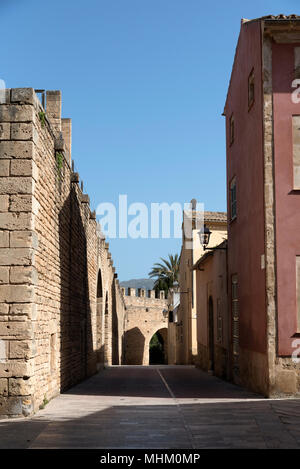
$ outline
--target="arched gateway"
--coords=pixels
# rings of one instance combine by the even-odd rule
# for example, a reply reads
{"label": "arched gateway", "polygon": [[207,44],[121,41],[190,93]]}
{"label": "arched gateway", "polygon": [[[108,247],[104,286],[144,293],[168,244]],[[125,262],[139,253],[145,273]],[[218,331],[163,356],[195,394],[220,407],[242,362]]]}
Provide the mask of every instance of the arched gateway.
{"label": "arched gateway", "polygon": [[164,292],[160,292],[159,298],[156,297],[154,291],[148,291],[146,296],[146,291],[141,289],[138,292],[138,296],[136,296],[136,290],[131,287],[128,291],[129,295],[125,295],[125,288],[123,291],[127,314],[127,320],[125,330],[125,349],[124,364],[131,365],[149,365],[150,361],[150,342],[153,336],[157,334],[158,340],[162,344],[160,348],[163,352],[162,362],[167,363],[167,342],[168,324],[167,301],[165,298]]}

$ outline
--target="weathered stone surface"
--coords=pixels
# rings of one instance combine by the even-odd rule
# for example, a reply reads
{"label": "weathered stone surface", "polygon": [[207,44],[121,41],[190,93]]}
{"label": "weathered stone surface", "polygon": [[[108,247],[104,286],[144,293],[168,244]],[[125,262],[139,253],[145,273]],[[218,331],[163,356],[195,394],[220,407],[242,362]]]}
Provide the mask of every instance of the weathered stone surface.
{"label": "weathered stone surface", "polygon": [[9,282],[9,267],[2,267],[1,265],[0,270],[0,284],[8,284]]}
{"label": "weathered stone surface", "polygon": [[15,416],[16,415],[21,415],[22,413],[22,398],[19,397],[15,398],[0,397],[0,415],[2,414]]}
{"label": "weathered stone surface", "polygon": [[288,371],[290,370],[285,370],[283,371],[277,371],[276,376],[276,380],[275,382],[276,388],[279,392],[287,394],[295,394],[297,391],[297,375],[295,371],[294,370]]}
{"label": "weathered stone surface", "polygon": [[20,194],[22,195],[17,194],[19,195],[11,195],[10,197],[9,210],[13,212],[15,211],[18,212],[31,212],[33,207],[32,208],[33,197],[32,195]]}
{"label": "weathered stone surface", "polygon": [[9,159],[21,158],[22,159],[29,159],[34,158],[35,154],[34,143],[30,141],[2,141],[0,144],[0,158]]}
{"label": "weathered stone surface", "polygon": [[31,346],[32,342],[31,341],[21,340],[11,340],[9,343],[9,358],[12,359],[28,359],[33,358],[32,348]]}
{"label": "weathered stone surface", "polygon": [[23,322],[17,321],[12,321],[6,322],[4,321],[0,322],[0,335],[5,338],[10,338],[8,339],[15,338],[19,340],[19,341],[23,340],[32,339],[34,330],[32,322],[28,320],[24,320]]}
{"label": "weathered stone surface", "polygon": [[4,397],[8,395],[8,380],[4,378],[1,378],[0,381],[0,395],[4,396]]}
{"label": "weathered stone surface", "polygon": [[[2,378],[19,377],[23,378],[24,376],[29,377],[33,376],[34,367],[33,366],[33,360],[25,361],[18,361],[14,360],[7,363],[0,363],[0,377]],[[1,415],[1,410],[0,413]]]}
{"label": "weathered stone surface", "polygon": [[8,309],[9,307],[9,313],[10,317],[15,318],[16,322],[18,316],[25,317],[26,315],[29,319],[36,320],[37,316],[37,305],[34,303],[18,303],[16,304],[12,304],[8,305],[4,304]]}
{"label": "weathered stone surface", "polygon": [[10,123],[0,123],[0,140],[9,140],[10,138]]}
{"label": "weathered stone surface", "polygon": [[35,129],[33,123],[12,123],[11,126],[11,139],[14,140],[34,140],[34,137],[36,137],[35,133]]}
{"label": "weathered stone surface", "polygon": [[0,122],[27,122],[34,121],[35,115],[34,107],[30,105],[12,105],[4,104],[0,106]]}
{"label": "weathered stone surface", "polygon": [[4,266],[25,265],[31,265],[34,257],[34,253],[32,249],[28,248],[15,248],[9,247],[11,248],[6,248],[0,249],[0,265]]}
{"label": "weathered stone surface", "polygon": [[[13,248],[28,248],[32,247],[33,249],[37,249],[38,245],[38,238],[36,233],[31,231],[15,231],[10,233],[10,247]],[[28,263],[24,263],[25,266]],[[21,265],[19,264],[14,264],[17,265]]]}
{"label": "weathered stone surface", "polygon": [[20,378],[9,378],[8,382],[9,384],[9,394],[12,396],[23,396],[30,395],[33,393],[34,387],[34,382],[33,378],[26,379]]}
{"label": "weathered stone surface", "polygon": [[9,196],[7,195],[0,195],[0,212],[7,212],[9,208]]}
{"label": "weathered stone surface", "polygon": [[38,174],[37,167],[34,161],[32,160],[22,160],[18,159],[20,160],[15,160],[11,161],[10,170],[10,175],[13,176],[31,176],[36,180],[37,180]]}
{"label": "weathered stone surface", "polygon": [[20,229],[29,230],[33,228],[34,220],[31,213],[22,213],[17,212],[17,213],[12,212],[6,213],[2,212],[0,215],[0,229],[3,230],[22,230]]}
{"label": "weathered stone surface", "polygon": [[9,176],[10,166],[10,160],[6,160],[2,159],[4,160],[0,160],[0,177],[2,177]]}
{"label": "weathered stone surface", "polygon": [[55,151],[57,151],[64,152],[65,148],[65,143],[63,138],[62,136],[59,138],[55,139],[54,146]]}
{"label": "weathered stone surface", "polygon": [[34,104],[35,102],[35,92],[33,88],[12,88],[11,91],[11,102],[13,103],[20,102],[18,103],[30,104]]}
{"label": "weathered stone surface", "polygon": [[0,194],[33,194],[34,190],[34,182],[33,178],[29,177],[7,177],[0,179]]}
{"label": "weathered stone surface", "polygon": [[2,316],[2,317],[7,315],[9,311],[9,305],[7,304],[1,303],[0,306],[0,316]]}
{"label": "weathered stone surface", "polygon": [[7,231],[0,231],[0,248],[4,248],[9,247],[9,232]]}
{"label": "weathered stone surface", "polygon": [[[35,268],[31,266],[15,266],[10,268],[10,283],[13,284],[27,284],[36,285],[38,279],[37,272]],[[0,269],[0,283],[1,281],[1,267]],[[9,283],[7,282],[1,282],[4,283]]]}
{"label": "weathered stone surface", "polygon": [[15,303],[19,303],[17,302],[24,303],[34,301],[34,289],[32,286],[22,285],[0,285],[0,302]]}

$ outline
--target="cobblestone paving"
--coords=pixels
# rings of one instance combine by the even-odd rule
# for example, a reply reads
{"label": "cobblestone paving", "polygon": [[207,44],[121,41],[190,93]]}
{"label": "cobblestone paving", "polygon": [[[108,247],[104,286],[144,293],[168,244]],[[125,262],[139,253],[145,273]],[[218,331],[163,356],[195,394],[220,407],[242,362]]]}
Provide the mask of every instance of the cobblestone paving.
{"label": "cobblestone paving", "polygon": [[110,367],[53,400],[32,419],[0,420],[0,448],[180,448],[300,448],[300,400],[295,399],[275,400],[268,400],[225,382],[191,367]]}

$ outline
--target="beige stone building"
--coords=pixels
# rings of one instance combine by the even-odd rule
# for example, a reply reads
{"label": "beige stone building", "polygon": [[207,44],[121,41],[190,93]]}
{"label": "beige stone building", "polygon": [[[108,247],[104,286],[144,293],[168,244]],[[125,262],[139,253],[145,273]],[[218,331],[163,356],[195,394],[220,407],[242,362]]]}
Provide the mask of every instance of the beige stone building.
{"label": "beige stone building", "polygon": [[228,312],[227,295],[227,241],[224,241],[214,249],[206,251],[194,265],[193,268],[196,274],[197,321],[197,336],[198,352],[197,363],[200,368],[216,375],[224,379],[230,379],[229,355],[230,349],[230,324]]}
{"label": "beige stone building", "polygon": [[[209,247],[213,247],[223,242],[227,235],[227,220],[226,213],[220,212],[205,212],[202,214],[194,210],[184,216],[182,228],[183,235],[182,240],[182,245],[180,257],[180,271],[179,275],[180,293],[180,305],[178,309],[176,346],[176,364],[187,364],[198,363],[198,349],[197,316],[198,312],[197,307],[197,295],[196,272],[193,268],[194,264],[199,260],[204,253],[203,247],[200,242],[199,233],[199,218],[212,230]],[[192,233],[189,236],[188,231],[184,225],[188,223]]]}
{"label": "beige stone building", "polygon": [[120,363],[122,359],[125,318],[125,303],[116,275],[108,245],[103,238],[95,214],[90,208],[88,195],[83,192],[79,184],[79,176],[72,171],[71,152],[71,120],[61,118],[61,93],[57,91],[47,91],[45,110],[33,89],[6,89],[6,103],[0,105],[0,415],[13,416],[28,415],[37,410],[42,403],[97,371],[103,364]]}

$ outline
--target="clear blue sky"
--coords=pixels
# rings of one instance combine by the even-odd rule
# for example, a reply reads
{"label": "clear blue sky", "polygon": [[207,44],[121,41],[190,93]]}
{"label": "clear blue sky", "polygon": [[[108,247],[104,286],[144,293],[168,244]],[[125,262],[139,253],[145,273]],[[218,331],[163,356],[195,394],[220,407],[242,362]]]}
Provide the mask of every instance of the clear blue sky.
{"label": "clear blue sky", "polygon": [[[128,194],[128,202],[178,202],[183,203],[195,198],[204,203],[206,210],[226,210],[225,191],[225,143],[223,110],[241,18],[253,18],[269,14],[300,13],[299,0],[205,1],[197,0],[88,0],[83,2],[74,0],[55,0],[41,2],[37,0],[0,0],[1,44],[0,78],[4,79],[8,87],[30,87],[48,89],[61,89],[63,96],[63,116],[73,119],[73,157],[94,209],[101,201],[117,203],[119,194]],[[147,276],[152,264],[162,257],[180,250],[180,240],[116,240],[110,242],[114,262],[121,280]]]}

